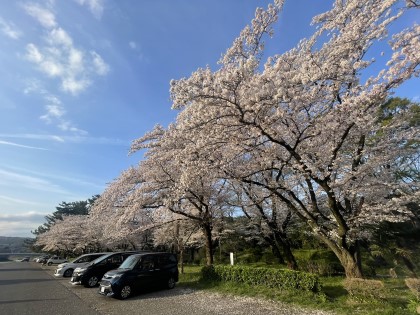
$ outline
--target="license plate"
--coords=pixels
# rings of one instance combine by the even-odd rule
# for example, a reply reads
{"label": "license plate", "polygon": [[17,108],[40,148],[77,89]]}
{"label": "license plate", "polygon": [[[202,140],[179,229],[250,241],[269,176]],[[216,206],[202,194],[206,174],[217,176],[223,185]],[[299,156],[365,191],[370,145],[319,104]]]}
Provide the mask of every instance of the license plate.
{"label": "license plate", "polygon": [[105,292],[105,287],[101,287],[100,290],[101,292]]}

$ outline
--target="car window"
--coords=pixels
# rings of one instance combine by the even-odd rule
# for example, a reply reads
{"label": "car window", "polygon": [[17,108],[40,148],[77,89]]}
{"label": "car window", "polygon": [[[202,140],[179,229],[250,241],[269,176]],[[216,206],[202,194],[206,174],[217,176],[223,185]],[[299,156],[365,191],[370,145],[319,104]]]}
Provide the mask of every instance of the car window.
{"label": "car window", "polygon": [[102,256],[103,255],[89,255],[91,256],[86,256],[86,262],[89,262],[94,260]]}
{"label": "car window", "polygon": [[144,270],[153,270],[155,266],[154,261],[154,257],[152,256],[144,256],[141,263],[141,269]]}
{"label": "car window", "polygon": [[175,263],[176,264],[177,263],[177,259],[176,259],[175,255],[169,255],[168,257],[169,263]]}
{"label": "car window", "polygon": [[74,263],[83,263],[88,262],[90,261],[89,257],[90,258],[89,256],[83,256],[79,258],[74,261]]}
{"label": "car window", "polygon": [[118,267],[120,268],[127,269],[131,269],[135,268],[138,264],[139,258],[138,256],[129,256],[128,258],[124,260],[124,262]]}
{"label": "car window", "polygon": [[113,255],[115,256],[111,256],[108,260],[110,263],[115,264],[119,264],[117,263],[121,264],[123,261],[122,256],[120,255]]}
{"label": "car window", "polygon": [[161,268],[168,264],[168,256],[166,255],[159,255],[156,257],[157,263],[157,267]]}

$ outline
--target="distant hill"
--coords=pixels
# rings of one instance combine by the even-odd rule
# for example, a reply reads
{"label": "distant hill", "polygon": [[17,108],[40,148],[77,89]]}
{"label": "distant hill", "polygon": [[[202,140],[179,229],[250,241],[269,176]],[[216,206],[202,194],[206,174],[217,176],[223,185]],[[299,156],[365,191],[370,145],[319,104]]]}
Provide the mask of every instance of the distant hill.
{"label": "distant hill", "polygon": [[31,238],[19,237],[10,237],[0,236],[0,253],[21,253],[30,252],[30,249],[28,248],[26,243],[31,240],[33,240]]}

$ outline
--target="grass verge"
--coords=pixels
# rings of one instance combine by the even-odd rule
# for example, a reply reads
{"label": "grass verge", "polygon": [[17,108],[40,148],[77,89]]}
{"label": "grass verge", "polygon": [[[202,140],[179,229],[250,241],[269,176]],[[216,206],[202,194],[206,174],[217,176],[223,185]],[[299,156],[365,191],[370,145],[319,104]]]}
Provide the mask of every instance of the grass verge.
{"label": "grass verge", "polygon": [[[358,294],[352,295],[344,288],[343,281],[344,277],[321,277],[322,291],[317,294],[310,292],[291,290],[277,290],[260,286],[252,286],[230,282],[208,282],[201,280],[200,275],[201,266],[186,266],[184,270],[184,274],[180,274],[179,285],[226,294],[254,297],[296,305],[312,309],[326,310],[337,314],[350,315],[358,314],[363,315],[402,315],[417,314],[416,310],[420,303],[407,287],[404,282],[404,279],[376,279],[383,282],[384,285],[379,296],[372,296],[371,294]],[[369,287],[364,289],[368,293]]]}

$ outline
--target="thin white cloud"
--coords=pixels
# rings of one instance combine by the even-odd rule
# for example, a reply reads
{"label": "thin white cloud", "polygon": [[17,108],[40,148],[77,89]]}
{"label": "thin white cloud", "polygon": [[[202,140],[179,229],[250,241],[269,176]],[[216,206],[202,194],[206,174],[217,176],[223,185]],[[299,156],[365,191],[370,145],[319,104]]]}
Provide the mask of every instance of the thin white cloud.
{"label": "thin white cloud", "polygon": [[49,31],[45,39],[46,46],[42,47],[37,46],[33,43],[29,43],[26,47],[26,51],[25,58],[37,66],[38,70],[52,78],[58,78],[61,82],[61,88],[64,92],[76,95],[86,90],[92,83],[92,77],[96,75],[105,76],[109,71],[110,67],[97,52],[91,50],[90,54],[86,54],[81,50],[76,48],[70,35],[62,28],[58,27]]}
{"label": "thin white cloud", "polygon": [[95,70],[98,75],[106,75],[109,71],[109,65],[107,65],[99,54],[94,51],[91,51],[91,54],[93,59],[93,63]]}
{"label": "thin white cloud", "polygon": [[130,41],[128,44],[131,49],[137,53],[137,56],[139,60],[144,62],[144,61],[148,62],[147,61],[141,50],[141,47],[134,41]]}
{"label": "thin white cloud", "polygon": [[99,144],[108,145],[118,145],[129,146],[132,140],[125,140],[113,138],[99,137],[90,137],[81,135],[65,136],[50,135],[34,134],[0,134],[0,137],[4,138],[25,139],[33,139],[49,141],[65,142],[80,143]]}
{"label": "thin white cloud", "polygon": [[46,219],[35,222],[25,222],[27,221],[22,222],[18,221],[19,222],[9,222],[5,221],[5,222],[0,221],[0,236],[15,237],[26,237],[30,238],[35,236],[30,233],[45,222],[45,220]]}
{"label": "thin white cloud", "polygon": [[[36,176],[40,176],[53,180],[60,180],[58,181],[66,182],[83,186],[90,187],[96,189],[98,189],[98,191],[103,191],[105,184],[99,184],[88,181],[81,178],[77,178],[73,176],[66,176],[58,175],[54,173],[50,174],[46,173],[41,173],[34,171],[30,169],[18,168],[14,166],[7,166],[6,165],[7,169],[22,173],[29,174]],[[78,199],[82,200],[84,198],[82,197]],[[1,195],[0,198],[1,200]]]}
{"label": "thin white cloud", "polygon": [[29,149],[44,150],[48,150],[48,149],[40,147],[36,147],[32,146],[24,145],[12,142],[4,141],[0,140],[0,145],[6,145],[18,147],[23,148]]}
{"label": "thin white cloud", "polygon": [[87,136],[88,134],[88,132],[84,130],[80,129],[76,127],[69,121],[62,120],[60,124],[57,126],[63,131],[69,131],[76,135],[83,136]]}
{"label": "thin white cloud", "polygon": [[5,169],[0,169],[0,186],[15,187],[33,190],[38,191],[48,191],[49,193],[66,194],[70,194],[63,189],[59,186],[49,181],[39,177],[28,176],[28,175],[9,171]]}
{"label": "thin white cloud", "polygon": [[95,18],[100,19],[102,16],[104,9],[104,5],[103,0],[75,0],[78,4],[83,5],[81,6],[86,5],[94,16]]}
{"label": "thin white cloud", "polygon": [[0,134],[0,137],[7,138],[26,139],[30,139],[41,140],[59,142],[65,142],[65,139],[64,141],[63,137],[55,135],[35,134]]}
{"label": "thin white cloud", "polygon": [[21,37],[22,33],[20,30],[18,30],[14,24],[10,22],[6,22],[5,20],[0,17],[0,29],[2,33],[12,39],[18,39]]}
{"label": "thin white cloud", "polygon": [[23,7],[27,14],[28,14],[37,20],[43,27],[48,28],[52,28],[56,26],[57,24],[56,22],[54,13],[49,10],[44,8],[37,4],[33,3],[31,3],[23,5]]}
{"label": "thin white cloud", "polygon": [[39,50],[34,44],[31,43],[26,46],[26,58],[30,61],[36,63],[41,63],[43,60],[43,56]]}
{"label": "thin white cloud", "polygon": [[50,31],[46,40],[48,41],[51,46],[64,46],[64,48],[72,49],[73,45],[73,41],[69,34],[64,30],[60,27],[57,28],[55,28]]}

